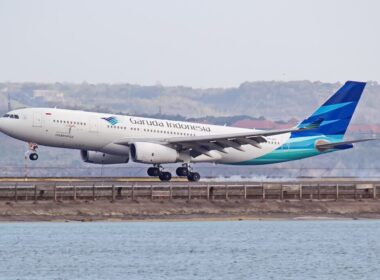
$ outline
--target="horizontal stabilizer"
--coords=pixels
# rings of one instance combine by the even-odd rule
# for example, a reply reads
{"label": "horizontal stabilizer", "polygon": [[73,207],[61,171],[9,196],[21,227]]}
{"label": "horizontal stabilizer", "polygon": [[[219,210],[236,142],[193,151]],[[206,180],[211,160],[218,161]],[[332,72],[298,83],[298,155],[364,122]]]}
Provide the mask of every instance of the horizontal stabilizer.
{"label": "horizontal stabilizer", "polygon": [[374,138],[371,138],[367,139],[362,139],[346,141],[330,143],[316,144],[316,148],[320,151],[322,152],[325,151],[332,149],[336,149],[341,150],[352,148],[354,146],[351,144],[355,143],[369,141],[376,140],[378,140]]}

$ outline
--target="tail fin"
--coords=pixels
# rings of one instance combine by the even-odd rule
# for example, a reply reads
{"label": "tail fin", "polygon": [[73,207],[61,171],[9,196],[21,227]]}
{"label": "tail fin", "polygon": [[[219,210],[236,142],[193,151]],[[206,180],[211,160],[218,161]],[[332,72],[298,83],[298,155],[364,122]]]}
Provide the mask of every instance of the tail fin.
{"label": "tail fin", "polygon": [[334,136],[337,138],[343,138],[362,93],[366,84],[362,82],[347,81],[342,87],[309,117],[303,121],[297,126],[300,128],[306,128],[311,126],[316,123],[320,124],[317,128],[300,132],[296,132],[296,137],[301,135],[297,135],[300,133],[302,136],[320,134]]}

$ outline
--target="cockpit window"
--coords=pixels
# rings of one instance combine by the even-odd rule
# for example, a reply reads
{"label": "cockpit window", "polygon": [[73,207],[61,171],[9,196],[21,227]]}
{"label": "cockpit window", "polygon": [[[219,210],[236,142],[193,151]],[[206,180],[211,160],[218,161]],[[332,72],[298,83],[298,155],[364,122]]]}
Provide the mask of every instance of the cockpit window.
{"label": "cockpit window", "polygon": [[19,116],[14,114],[6,114],[2,116],[5,118],[10,118],[19,119]]}

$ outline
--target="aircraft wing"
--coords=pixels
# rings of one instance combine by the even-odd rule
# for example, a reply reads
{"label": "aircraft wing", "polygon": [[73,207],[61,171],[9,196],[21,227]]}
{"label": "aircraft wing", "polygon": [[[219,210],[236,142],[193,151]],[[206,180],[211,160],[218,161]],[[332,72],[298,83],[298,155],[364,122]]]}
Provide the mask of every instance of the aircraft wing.
{"label": "aircraft wing", "polygon": [[242,151],[241,145],[249,144],[258,148],[261,149],[260,143],[267,142],[266,138],[264,137],[299,131],[307,130],[309,128],[292,128],[290,129],[259,131],[254,130],[241,133],[220,134],[214,135],[192,136],[182,137],[173,137],[149,139],[121,139],[113,143],[117,144],[128,145],[134,142],[151,142],[166,145],[171,145],[181,150],[191,150],[191,155],[194,157],[198,156],[202,154],[208,155],[209,151],[216,150],[225,153],[224,149],[230,147]]}

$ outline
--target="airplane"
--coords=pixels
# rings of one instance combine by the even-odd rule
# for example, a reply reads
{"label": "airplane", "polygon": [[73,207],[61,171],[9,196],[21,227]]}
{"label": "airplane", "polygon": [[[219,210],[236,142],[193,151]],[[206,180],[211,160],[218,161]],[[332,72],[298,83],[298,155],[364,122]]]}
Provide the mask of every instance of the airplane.
{"label": "airplane", "polygon": [[164,169],[163,164],[174,163],[182,164],[176,169],[177,176],[187,177],[188,181],[195,182],[200,179],[200,174],[194,171],[191,164],[202,162],[237,165],[250,165],[269,164],[301,159],[337,151],[353,148],[352,144],[375,139],[343,140],[346,131],[366,84],[362,82],[348,81],[310,116],[293,128],[277,130],[259,130],[197,123],[90,112],[52,108],[25,108],[10,111],[0,118],[0,131],[12,137],[29,143],[29,159],[33,161],[38,159],[37,149],[39,145],[71,149],[78,149],[84,162],[98,164],[119,164],[130,161],[153,165],[147,169],[148,176],[157,177],[162,181],[171,181],[172,174]]}

